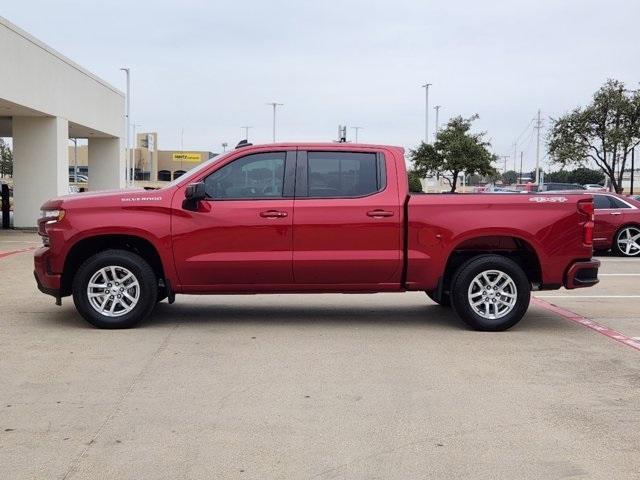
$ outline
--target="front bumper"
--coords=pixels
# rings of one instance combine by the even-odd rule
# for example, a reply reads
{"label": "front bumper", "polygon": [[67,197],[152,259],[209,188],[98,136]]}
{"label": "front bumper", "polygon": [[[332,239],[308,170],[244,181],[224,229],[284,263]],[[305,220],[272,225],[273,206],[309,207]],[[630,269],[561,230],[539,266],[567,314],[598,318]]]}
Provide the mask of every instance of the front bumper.
{"label": "front bumper", "polygon": [[590,287],[600,282],[597,276],[598,270],[601,264],[599,260],[591,260],[574,262],[567,271],[565,278],[564,285],[566,289],[572,289]]}
{"label": "front bumper", "polygon": [[50,251],[48,247],[41,247],[34,252],[34,274],[37,284],[39,290],[44,293],[60,299],[61,283],[61,274],[52,273],[49,264]]}

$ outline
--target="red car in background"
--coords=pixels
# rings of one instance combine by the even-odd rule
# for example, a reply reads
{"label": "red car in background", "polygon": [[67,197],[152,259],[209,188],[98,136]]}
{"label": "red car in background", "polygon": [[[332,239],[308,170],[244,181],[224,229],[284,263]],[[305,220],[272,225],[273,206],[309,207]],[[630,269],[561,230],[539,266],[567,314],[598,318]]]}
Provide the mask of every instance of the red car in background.
{"label": "red car in background", "polygon": [[595,213],[595,222],[593,243],[595,251],[606,251],[610,249],[616,254],[623,256],[632,257],[640,256],[640,202],[632,198],[610,193],[593,193]]}

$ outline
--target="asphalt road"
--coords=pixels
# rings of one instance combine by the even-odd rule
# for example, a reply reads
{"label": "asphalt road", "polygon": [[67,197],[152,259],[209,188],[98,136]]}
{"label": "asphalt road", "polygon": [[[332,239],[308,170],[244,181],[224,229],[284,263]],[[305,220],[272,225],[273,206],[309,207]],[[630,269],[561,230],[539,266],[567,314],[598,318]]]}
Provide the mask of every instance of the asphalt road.
{"label": "asphalt road", "polygon": [[[541,308],[533,307],[518,327],[500,334],[467,331],[448,310],[432,304],[424,294],[332,295],[272,295],[200,297],[179,296],[175,305],[160,304],[153,318],[134,330],[116,331],[94,330],[78,316],[69,298],[59,307],[35,289],[30,252],[0,257],[0,477],[8,479],[379,479],[554,479],[559,478],[636,479],[640,470],[640,352]],[[577,295],[637,295],[639,278],[610,276],[587,292],[546,292],[545,300],[594,318],[629,335],[639,334],[640,298],[581,298]],[[36,245],[34,234],[0,233],[0,253]],[[602,270],[611,273],[640,273],[640,261],[611,259]]]}

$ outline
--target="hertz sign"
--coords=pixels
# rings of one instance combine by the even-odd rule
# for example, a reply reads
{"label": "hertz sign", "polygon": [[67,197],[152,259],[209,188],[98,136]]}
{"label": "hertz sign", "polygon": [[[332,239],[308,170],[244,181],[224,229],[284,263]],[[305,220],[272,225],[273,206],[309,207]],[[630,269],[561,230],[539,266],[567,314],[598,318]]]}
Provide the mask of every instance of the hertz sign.
{"label": "hertz sign", "polygon": [[201,154],[197,153],[173,153],[172,156],[173,161],[182,162],[201,162],[202,159]]}

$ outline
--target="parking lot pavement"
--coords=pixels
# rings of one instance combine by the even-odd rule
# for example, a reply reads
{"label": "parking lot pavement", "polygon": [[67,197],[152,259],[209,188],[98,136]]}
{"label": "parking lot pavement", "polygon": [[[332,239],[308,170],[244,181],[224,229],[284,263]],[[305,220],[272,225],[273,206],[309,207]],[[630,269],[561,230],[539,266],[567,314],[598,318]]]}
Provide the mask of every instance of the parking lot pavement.
{"label": "parking lot pavement", "polygon": [[12,251],[23,248],[32,248],[40,246],[42,243],[37,234],[29,231],[13,230],[0,230],[0,253]]}
{"label": "parking lot pavement", "polygon": [[574,290],[570,291],[564,290],[535,293],[536,297],[584,316],[630,337],[640,340],[640,258],[624,258],[609,256],[597,257],[603,263],[599,272],[600,283],[592,288]]}
{"label": "parking lot pavement", "polygon": [[0,258],[0,463],[4,479],[168,479],[373,478],[396,479],[421,478],[464,479],[637,478],[640,449],[639,352],[534,306],[520,324],[510,331],[496,334],[464,330],[449,310],[433,305],[423,294],[335,295],[270,295],[202,297],[179,296],[176,305],[160,304],[153,318],[132,330],[109,331],[91,328],[77,314],[68,298],[61,308],[35,290],[30,252]]}

